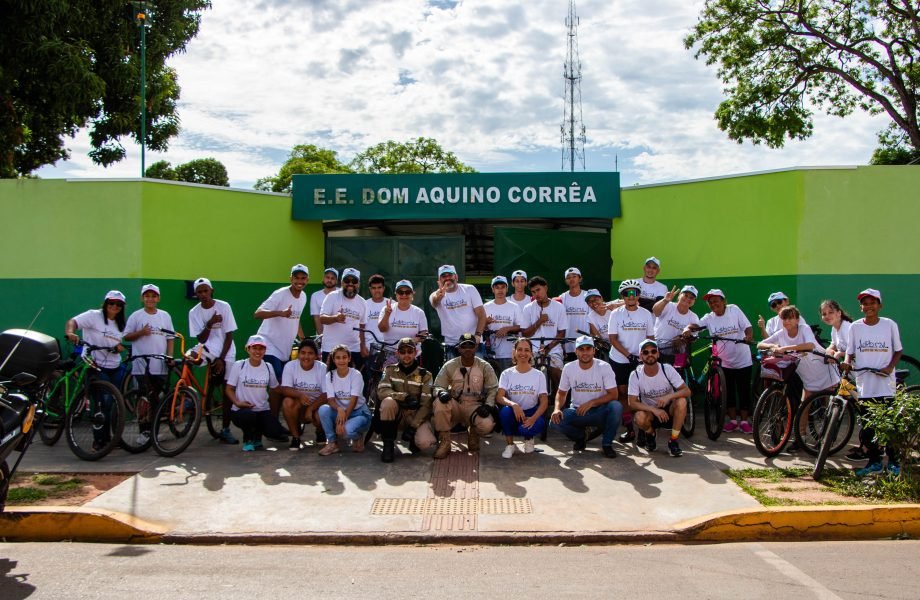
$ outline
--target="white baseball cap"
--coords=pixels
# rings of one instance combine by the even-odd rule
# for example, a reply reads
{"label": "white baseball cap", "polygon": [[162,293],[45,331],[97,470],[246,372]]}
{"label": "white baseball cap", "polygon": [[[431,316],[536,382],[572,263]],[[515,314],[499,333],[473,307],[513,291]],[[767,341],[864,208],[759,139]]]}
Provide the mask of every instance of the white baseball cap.
{"label": "white baseball cap", "polygon": [[141,289],[141,295],[145,294],[146,292],[151,291],[155,293],[159,296],[160,291],[157,285],[151,284],[144,284]]}
{"label": "white baseball cap", "polygon": [[195,280],[193,284],[193,290],[197,290],[198,286],[205,285],[213,290],[213,287],[209,279],[202,277]]}
{"label": "white baseball cap", "polygon": [[525,271],[521,270],[516,270],[512,273],[511,278],[513,282],[516,278],[521,277],[525,279],[525,281],[528,279],[527,274]]}
{"label": "white baseball cap", "polygon": [[247,349],[252,346],[259,345],[267,348],[267,344],[265,340],[261,335],[256,334],[249,337],[245,346]]}
{"label": "white baseball cap", "polygon": [[439,267],[438,272],[438,277],[448,273],[456,275],[457,273],[455,266],[446,264]]}
{"label": "white baseball cap", "polygon": [[711,297],[717,296],[725,299],[724,293],[719,289],[710,289],[703,297],[704,302]]}
{"label": "white baseball cap", "polygon": [[772,304],[774,301],[781,300],[788,300],[788,298],[783,292],[779,291],[770,294],[768,298],[768,304]]}
{"label": "white baseball cap", "polygon": [[304,265],[299,263],[291,267],[291,272],[289,273],[293,276],[296,272],[302,272],[308,276],[309,276],[309,268]]}
{"label": "white baseball cap", "polygon": [[333,267],[326,267],[324,271],[324,275],[326,273],[333,273],[338,279],[339,274],[338,270]]}
{"label": "white baseball cap", "polygon": [[356,278],[359,282],[361,280],[360,271],[356,269],[350,267],[344,269],[342,273],[342,278],[343,280],[347,277],[351,276]]}
{"label": "white baseball cap", "polygon": [[683,286],[681,289],[681,293],[687,292],[691,293],[694,297],[698,297],[698,292],[696,287],[688,284],[688,285]]}
{"label": "white baseball cap", "polygon": [[117,290],[111,290],[106,293],[104,300],[106,301],[111,300],[116,300],[125,303],[126,301],[124,294]]}
{"label": "white baseball cap", "polygon": [[577,338],[575,342],[575,347],[578,348],[584,346],[589,346],[594,347],[594,341],[591,337],[586,335],[582,335]]}
{"label": "white baseball cap", "polygon": [[588,298],[595,297],[601,297],[602,299],[602,294],[596,289],[589,289],[586,293],[585,297],[586,301]]}
{"label": "white baseball cap", "polygon": [[660,268],[660,261],[657,257],[652,256],[648,258],[647,258],[644,264],[648,264],[650,262],[654,263],[654,264]]}
{"label": "white baseball cap", "polygon": [[414,292],[414,288],[411,282],[412,281],[406,280],[404,279],[397,282],[394,288],[394,291],[399,289],[403,287],[406,287]]}
{"label": "white baseball cap", "polygon": [[867,288],[858,294],[857,298],[860,302],[864,297],[873,297],[877,299],[881,304],[882,300],[880,291],[871,288]]}
{"label": "white baseball cap", "polygon": [[564,276],[567,277],[572,274],[577,275],[580,277],[582,275],[580,270],[576,267],[571,267],[565,270]]}
{"label": "white baseball cap", "polygon": [[492,278],[491,282],[491,286],[493,287],[497,284],[501,283],[507,286],[508,284],[507,278],[501,275],[499,275]]}

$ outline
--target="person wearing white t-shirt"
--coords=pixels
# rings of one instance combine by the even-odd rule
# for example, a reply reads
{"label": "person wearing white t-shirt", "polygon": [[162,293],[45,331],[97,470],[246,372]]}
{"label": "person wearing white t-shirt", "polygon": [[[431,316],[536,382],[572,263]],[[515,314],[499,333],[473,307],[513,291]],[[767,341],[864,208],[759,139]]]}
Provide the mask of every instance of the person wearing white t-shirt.
{"label": "person wearing white t-shirt", "polygon": [[[590,311],[586,301],[586,292],[581,288],[582,276],[580,270],[576,267],[571,267],[565,270],[564,277],[568,291],[555,298],[555,299],[563,304],[566,312],[566,337],[573,340],[579,336],[578,330],[588,331],[588,315]],[[564,347],[565,355],[565,361],[575,361],[574,342],[566,342]]]}
{"label": "person wearing white t-shirt", "polygon": [[[400,280],[395,287],[396,303],[389,302],[379,316],[378,325],[379,329],[383,334],[384,341],[388,344],[394,344],[404,337],[414,338],[416,342],[416,356],[421,358],[421,341],[429,335],[427,318],[423,310],[412,303],[414,298],[414,287],[410,280]],[[387,364],[395,364],[395,356],[391,361],[388,357]]]}
{"label": "person wearing white t-shirt", "polygon": [[352,354],[346,345],[338,345],[331,350],[327,366],[327,373],[324,380],[327,403],[319,407],[319,415],[326,437],[326,445],[319,451],[319,455],[326,456],[340,452],[339,438],[345,444],[351,441],[353,452],[363,452],[365,448],[364,442],[365,434],[371,424],[372,416],[363,393],[364,383],[360,372],[350,366]]}
{"label": "person wearing white t-shirt", "polygon": [[544,374],[532,367],[533,352],[531,340],[520,337],[515,343],[513,349],[514,367],[503,371],[500,376],[496,404],[501,407],[499,417],[506,442],[506,447],[501,454],[503,458],[510,459],[516,451],[514,436],[522,436],[524,440],[524,453],[531,453],[535,451],[533,436],[541,434],[547,425],[544,416],[548,402],[548,392]]}
{"label": "person wearing white t-shirt", "polygon": [[[864,406],[868,403],[890,403],[895,393],[896,381],[894,370],[903,353],[903,349],[897,324],[893,320],[878,316],[882,306],[882,297],[879,291],[871,288],[860,292],[857,297],[864,317],[852,323],[847,340],[847,356],[843,364],[844,370],[869,368],[879,371],[856,371],[856,382],[860,403]],[[860,433],[860,441],[867,450],[868,464],[855,472],[860,477],[882,471],[882,459],[880,446],[875,438],[875,430],[865,426]],[[888,457],[888,471],[896,476],[900,474],[900,459],[895,448],[889,445],[886,449]]]}
{"label": "person wearing white t-shirt", "polygon": [[[556,428],[574,442],[573,451],[582,451],[586,448],[587,438],[586,429],[590,427],[602,433],[602,451],[607,458],[617,458],[612,445],[622,418],[622,404],[617,401],[617,384],[612,368],[608,362],[596,359],[594,342],[591,337],[582,335],[575,342],[576,361],[567,363],[563,369],[559,387],[555,400],[555,409],[551,416],[552,427]],[[566,397],[571,390],[571,405],[565,409]]]}
{"label": "person wearing white t-shirt", "polygon": [[[125,349],[121,342],[126,325],[125,314],[125,297],[119,290],[112,290],[106,293],[101,309],[88,310],[68,320],[65,325],[65,337],[75,345],[81,341],[75,332],[81,330],[83,340],[91,346],[96,346],[100,349],[90,351],[93,360],[98,367],[97,377],[110,382],[118,389],[122,388],[123,371],[119,354]],[[115,401],[113,396],[105,394],[100,399],[105,415],[105,423],[103,427],[93,429],[94,440],[93,444],[94,450],[100,449],[111,443],[111,425],[112,407]]]}
{"label": "person wearing white t-shirt", "polygon": [[508,290],[507,279],[503,276],[497,276],[492,279],[491,285],[495,298],[485,304],[484,308],[487,316],[487,328],[491,333],[489,343],[497,372],[501,372],[512,366],[511,354],[512,350],[512,344],[507,338],[511,335],[520,331],[523,318],[522,310],[518,305],[508,300],[506,295]]}
{"label": "person wearing white t-shirt", "polygon": [[514,270],[511,276],[511,282],[513,293],[508,296],[508,300],[516,304],[522,308],[531,302],[533,299],[526,291],[528,279],[527,273],[522,270]]}
{"label": "person wearing white t-shirt", "polygon": [[310,297],[310,314],[314,324],[314,328],[317,335],[323,334],[323,325],[320,318],[322,305],[323,301],[328,294],[337,290],[339,272],[334,267],[327,267],[324,271],[322,282],[322,288],[314,292]]}
{"label": "person wearing white t-shirt", "polygon": [[222,443],[237,444],[238,440],[232,434],[229,427],[232,404],[227,396],[223,393],[228,364],[236,361],[236,351],[232,333],[238,329],[233,312],[229,303],[213,298],[213,286],[209,280],[202,277],[194,281],[194,292],[199,301],[189,312],[189,332],[204,348],[204,354],[208,358],[209,386],[219,388],[223,399],[222,406],[222,428],[219,438]]}
{"label": "person wearing white t-shirt", "polygon": [[[752,374],[752,358],[749,346],[752,342],[753,330],[750,322],[738,306],[733,304],[727,304],[724,293],[718,289],[711,289],[703,297],[711,311],[702,317],[698,325],[690,325],[685,331],[689,334],[703,328],[707,328],[711,336],[725,338],[714,343],[711,352],[720,359],[722,369],[725,375],[725,386],[727,393],[727,407],[728,419],[722,431],[729,432],[739,429],[746,434],[752,433],[753,429],[748,419],[752,402],[751,378]],[[740,343],[727,340],[738,340]]]}
{"label": "person wearing white t-shirt", "polygon": [[382,341],[384,338],[378,324],[381,314],[387,306],[392,305],[392,299],[384,297],[386,283],[384,277],[379,274],[374,274],[368,280],[368,289],[371,296],[365,300],[366,308],[366,321],[364,328],[368,331],[372,332],[374,336],[367,335],[367,343],[369,346],[376,343],[375,338]]}
{"label": "person wearing white t-shirt", "polygon": [[850,328],[853,321],[852,317],[843,309],[837,301],[828,299],[822,302],[820,306],[820,312],[822,321],[826,324],[831,327],[831,341],[826,350],[829,356],[838,360],[842,360],[846,357],[847,351],[847,340]]}
{"label": "person wearing white t-shirt", "polygon": [[537,346],[539,354],[547,355],[550,360],[549,370],[554,390],[558,385],[564,360],[562,342],[565,336],[566,320],[565,310],[561,303],[551,300],[548,293],[548,283],[542,276],[533,276],[528,283],[534,300],[523,308],[522,334],[531,339]]}
{"label": "person wearing white t-shirt", "polygon": [[473,285],[458,283],[456,268],[452,265],[442,265],[438,271],[438,289],[429,296],[429,302],[436,311],[440,320],[442,337],[448,346],[445,359],[457,357],[455,346],[463,333],[474,332],[480,345],[479,354],[484,351],[481,338],[486,322],[486,316],[480,294]]}
{"label": "person wearing white t-shirt", "polygon": [[246,346],[248,358],[234,362],[229,370],[225,390],[233,405],[231,409],[231,420],[243,433],[242,451],[247,452],[263,448],[262,435],[274,439],[287,439],[276,416],[272,414],[270,406],[270,397],[279,384],[273,369],[264,359],[267,347],[266,340],[257,334],[248,339]]}
{"label": "person wearing white t-shirt", "polygon": [[656,279],[660,273],[660,260],[653,256],[646,259],[643,269],[643,276],[639,283],[640,287],[640,306],[650,311],[656,302],[663,298],[668,290],[667,286]]}
{"label": "person wearing white t-shirt", "polygon": [[800,313],[794,305],[788,305],[779,312],[782,328],[758,344],[757,349],[766,350],[775,357],[782,358],[794,353],[798,356],[796,372],[801,380],[804,389],[802,398],[804,399],[815,393],[834,390],[840,379],[837,367],[826,362],[822,356],[815,355],[812,351],[820,349],[811,329],[800,325]]}
{"label": "person wearing white t-shirt", "polygon": [[275,372],[276,379],[280,379],[284,363],[290,359],[292,345],[295,339],[305,337],[301,326],[300,319],[307,301],[307,296],[303,291],[309,280],[309,269],[300,263],[291,267],[290,285],[276,290],[256,310],[253,317],[262,322],[257,332],[266,342],[267,348],[264,358],[272,367]]}
{"label": "person wearing white t-shirt", "polygon": [[[758,315],[757,325],[760,330],[763,340],[772,335],[784,327],[779,314],[782,309],[790,305],[789,298],[781,291],[770,293],[768,300],[769,308],[776,314],[765,322],[762,315]],[[803,317],[800,317],[800,327],[808,327],[807,323]]]}
{"label": "person wearing white t-shirt", "polygon": [[623,404],[625,432],[620,436],[619,441],[625,444],[635,439],[635,430],[632,424],[632,416],[627,404],[627,384],[631,373],[638,363],[639,347],[643,339],[654,339],[654,317],[650,312],[639,305],[640,283],[635,279],[621,281],[618,291],[624,304],[610,313],[608,320],[608,338],[611,345],[610,360],[617,380],[619,401]]}
{"label": "person wearing white t-shirt", "polygon": [[691,392],[673,366],[658,362],[659,353],[658,344],[652,339],[642,341],[639,355],[642,363],[630,376],[628,384],[628,398],[630,409],[634,411],[634,419],[639,432],[636,445],[643,446],[649,453],[654,452],[657,447],[656,435],[659,428],[670,429],[668,448],[671,456],[678,457],[683,454],[678,441],[687,411],[687,404]]}
{"label": "person wearing white t-shirt", "polygon": [[285,365],[282,375],[280,392],[283,398],[282,407],[285,420],[292,436],[289,449],[293,451],[300,450],[303,446],[301,438],[302,425],[312,424],[316,430],[315,446],[319,447],[326,443],[325,434],[319,419],[318,408],[326,402],[325,389],[325,378],[327,370],[324,364],[319,361],[320,353],[315,341],[309,338],[299,342],[298,359],[290,361]]}
{"label": "person wearing white t-shirt", "polygon": [[677,293],[676,285],[656,302],[652,311],[656,318],[655,327],[655,339],[659,345],[659,362],[674,365],[680,356],[678,367],[685,365],[687,360],[686,354],[688,350],[686,339],[682,335],[684,330],[691,324],[699,325],[699,317],[691,310],[698,294],[696,287],[690,285],[686,285],[681,288],[677,303],[672,301]]}
{"label": "person wearing white t-shirt", "polygon": [[360,368],[369,352],[363,329],[367,322],[367,303],[357,292],[360,279],[360,272],[353,268],[345,268],[342,273],[342,288],[326,296],[321,311],[321,321],[324,327],[322,343],[323,359],[327,360],[331,349],[344,344],[352,354],[352,363]]}

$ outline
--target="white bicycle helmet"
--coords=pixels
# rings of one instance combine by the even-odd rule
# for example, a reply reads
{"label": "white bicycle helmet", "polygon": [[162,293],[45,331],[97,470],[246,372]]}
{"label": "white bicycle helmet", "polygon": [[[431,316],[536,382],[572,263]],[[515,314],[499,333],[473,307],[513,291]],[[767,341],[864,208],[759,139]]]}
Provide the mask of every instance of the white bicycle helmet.
{"label": "white bicycle helmet", "polygon": [[618,292],[621,296],[624,291],[628,289],[632,289],[641,290],[640,282],[636,279],[628,279],[621,282],[618,289]]}

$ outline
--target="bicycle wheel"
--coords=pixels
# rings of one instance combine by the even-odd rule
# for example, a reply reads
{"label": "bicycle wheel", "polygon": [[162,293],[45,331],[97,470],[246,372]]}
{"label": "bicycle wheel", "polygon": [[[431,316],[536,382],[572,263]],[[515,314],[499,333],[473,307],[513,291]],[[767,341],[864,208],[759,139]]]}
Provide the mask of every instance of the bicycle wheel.
{"label": "bicycle wheel", "polygon": [[178,397],[172,391],[157,407],[155,411],[152,432],[152,441],[155,451],[162,456],[173,457],[184,451],[192,442],[200,425],[201,417],[201,406],[198,394],[192,389],[184,387],[178,390]]}
{"label": "bicycle wheel", "polygon": [[840,401],[834,400],[831,406],[824,433],[821,441],[813,471],[813,479],[820,480],[826,460],[830,453],[829,451],[834,443],[841,425],[840,421],[843,413],[843,408]]}
{"label": "bicycle wheel", "polygon": [[59,381],[45,399],[44,406],[45,415],[38,429],[39,436],[45,445],[52,446],[59,440],[64,430],[65,420],[65,403],[66,387],[63,381]]}
{"label": "bicycle wheel", "polygon": [[110,382],[102,380],[94,380],[89,382],[76,396],[67,413],[65,423],[68,445],[74,454],[84,460],[93,461],[103,458],[119,443],[123,431],[125,416],[124,401],[119,390]]}
{"label": "bicycle wheel", "polygon": [[[691,396],[687,398],[687,411],[683,426],[681,428],[682,435],[686,438],[690,438],[694,434],[696,421],[695,398],[695,394],[691,393]],[[688,388],[692,390],[691,383],[690,384],[691,377],[687,369],[682,369],[682,373],[685,384]]]}
{"label": "bicycle wheel", "polygon": [[207,428],[210,435],[215,439],[219,439],[223,426],[223,397],[220,385],[210,385],[207,392],[204,409],[204,415]]}
{"label": "bicycle wheel", "polygon": [[545,378],[548,392],[548,400],[544,415],[545,425],[539,436],[541,442],[545,442],[548,434],[550,420],[555,404],[554,400],[549,400],[550,398],[554,399],[555,395],[552,391],[552,379],[550,373],[549,367],[542,367],[541,370]]}
{"label": "bicycle wheel", "polygon": [[140,453],[146,451],[151,445],[151,425],[155,404],[149,393],[138,389],[132,389],[124,395],[125,407],[125,425],[120,443],[120,447],[131,453]]}
{"label": "bicycle wheel", "polygon": [[705,383],[704,400],[704,418],[707,435],[713,441],[718,440],[724,425],[724,417],[726,412],[727,394],[724,373],[720,366],[714,365],[710,369]]}
{"label": "bicycle wheel", "polygon": [[794,419],[791,400],[786,396],[784,386],[777,384],[768,387],[760,396],[755,406],[753,418],[753,429],[755,446],[765,457],[774,457],[782,451],[788,441],[792,431],[792,423]]}
{"label": "bicycle wheel", "polygon": [[902,385],[907,388],[916,386],[920,386],[920,361],[908,355],[903,355],[895,367],[895,371],[907,371],[907,376],[902,380]]}
{"label": "bicycle wheel", "polygon": [[833,394],[827,393],[821,393],[809,397],[799,405],[793,425],[794,436],[797,446],[813,456],[817,455],[823,435],[825,423],[830,407]]}
{"label": "bicycle wheel", "polygon": [[368,429],[365,435],[365,444],[369,443],[379,428],[380,419],[379,412],[377,389],[381,377],[374,376],[368,381],[369,390],[366,401],[368,407],[372,413],[372,418],[371,425]]}

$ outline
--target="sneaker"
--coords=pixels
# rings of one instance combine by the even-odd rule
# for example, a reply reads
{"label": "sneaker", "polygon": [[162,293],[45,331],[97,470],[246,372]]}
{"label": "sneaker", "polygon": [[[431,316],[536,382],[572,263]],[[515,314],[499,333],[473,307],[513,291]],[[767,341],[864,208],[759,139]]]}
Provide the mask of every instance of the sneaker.
{"label": "sneaker", "polygon": [[749,422],[745,420],[740,422],[739,428],[743,433],[747,434],[751,434],[753,431],[753,427]]}
{"label": "sneaker", "polygon": [[656,438],[657,432],[654,432],[651,434],[646,433],[646,442],[645,447],[647,451],[651,453],[655,451],[657,447],[657,442]]}
{"label": "sneaker", "polygon": [[321,449],[320,449],[318,453],[323,456],[328,456],[340,452],[338,445],[335,441],[331,442],[327,442],[325,446]]}
{"label": "sneaker", "polygon": [[529,438],[524,440],[524,454],[535,452],[535,444],[533,438]]}
{"label": "sneaker", "polygon": [[646,432],[640,429],[637,433],[635,440],[637,448],[644,448],[646,444]]}
{"label": "sneaker", "polygon": [[683,453],[681,448],[677,439],[670,439],[667,444],[669,452],[672,457],[680,457]]}
{"label": "sneaker", "polygon": [[738,428],[738,424],[737,420],[731,420],[726,422],[723,428],[723,432],[729,433],[734,431]]}
{"label": "sneaker", "polygon": [[633,441],[636,437],[636,433],[634,428],[631,424],[626,426],[626,429],[623,434],[620,435],[618,439],[621,443],[625,444]]}
{"label": "sneaker", "polygon": [[883,469],[881,462],[873,462],[862,468],[855,471],[855,475],[858,477],[863,477],[869,475],[882,473]]}
{"label": "sneaker", "polygon": [[264,450],[264,445],[261,439],[257,439],[252,442],[253,447],[257,450]]}
{"label": "sneaker", "polygon": [[222,443],[232,445],[238,444],[240,442],[233,435],[229,428],[223,428],[219,435],[219,441]]}
{"label": "sneaker", "polygon": [[242,446],[242,451],[247,452],[251,452],[255,450],[255,447],[252,442],[244,442]]}
{"label": "sneaker", "polygon": [[145,445],[149,443],[151,439],[150,432],[144,431],[137,436],[135,441],[136,445],[140,446]]}
{"label": "sneaker", "polygon": [[901,473],[901,469],[899,464],[895,463],[889,462],[887,468],[889,474],[894,477],[899,477]]}
{"label": "sneaker", "polygon": [[506,459],[510,459],[516,451],[516,447],[513,443],[506,446],[502,453],[502,457]]}
{"label": "sneaker", "polygon": [[277,435],[271,434],[265,434],[265,438],[271,441],[283,443],[288,441],[288,434],[283,434],[279,431]]}
{"label": "sneaker", "polygon": [[587,439],[583,438],[575,441],[573,447],[573,451],[577,452],[586,450],[586,440]]}
{"label": "sneaker", "polygon": [[846,454],[846,458],[852,460],[863,460],[868,458],[861,446],[855,446]]}
{"label": "sneaker", "polygon": [[351,447],[352,452],[359,453],[363,452],[365,450],[364,435],[359,433],[358,437],[353,440]]}
{"label": "sneaker", "polygon": [[292,437],[289,446],[289,450],[294,451],[299,451],[302,446],[301,440],[296,437]]}
{"label": "sneaker", "polygon": [[315,446],[322,446],[326,444],[326,436],[324,431],[320,430],[316,432],[315,441]]}
{"label": "sneaker", "polygon": [[607,458],[615,459],[617,455],[615,451],[612,446],[606,445],[602,447],[603,454]]}

